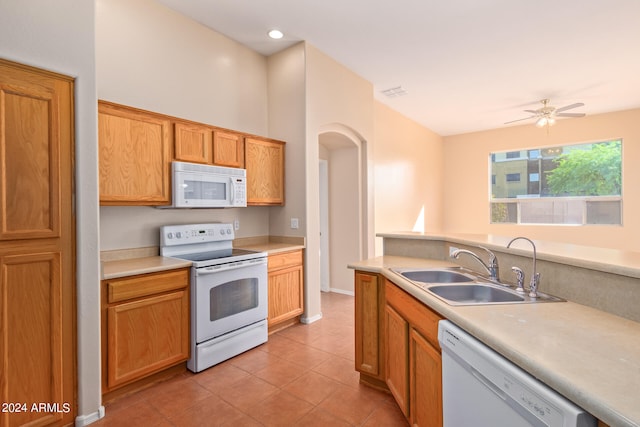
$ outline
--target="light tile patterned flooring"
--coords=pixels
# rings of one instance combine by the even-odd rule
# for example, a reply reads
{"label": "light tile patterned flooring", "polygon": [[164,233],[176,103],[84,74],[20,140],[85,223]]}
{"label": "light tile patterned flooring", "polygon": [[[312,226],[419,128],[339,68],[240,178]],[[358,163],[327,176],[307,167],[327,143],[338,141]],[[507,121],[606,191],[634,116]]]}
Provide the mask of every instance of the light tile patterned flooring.
{"label": "light tile patterned flooring", "polygon": [[310,325],[296,325],[270,336],[267,343],[197,374],[188,372],[106,405],[106,416],[92,426],[296,426],[408,426],[408,424],[390,395],[359,384],[359,376],[354,367],[354,332],[353,297],[334,293],[322,293],[322,319]]}

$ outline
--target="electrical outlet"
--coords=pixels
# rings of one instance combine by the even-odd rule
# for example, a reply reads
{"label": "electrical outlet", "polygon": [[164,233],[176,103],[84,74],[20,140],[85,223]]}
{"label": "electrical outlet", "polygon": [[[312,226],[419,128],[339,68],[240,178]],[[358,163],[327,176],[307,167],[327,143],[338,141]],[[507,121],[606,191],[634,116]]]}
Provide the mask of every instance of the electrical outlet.
{"label": "electrical outlet", "polygon": [[237,219],[235,220],[234,221],[234,230],[237,231],[240,229],[240,223],[238,219]]}
{"label": "electrical outlet", "polygon": [[291,229],[298,229],[299,227],[299,219],[297,218],[291,218],[291,223],[290,225]]}
{"label": "electrical outlet", "polygon": [[453,246],[449,246],[449,257],[451,257],[452,256],[454,252],[458,250],[458,248]]}

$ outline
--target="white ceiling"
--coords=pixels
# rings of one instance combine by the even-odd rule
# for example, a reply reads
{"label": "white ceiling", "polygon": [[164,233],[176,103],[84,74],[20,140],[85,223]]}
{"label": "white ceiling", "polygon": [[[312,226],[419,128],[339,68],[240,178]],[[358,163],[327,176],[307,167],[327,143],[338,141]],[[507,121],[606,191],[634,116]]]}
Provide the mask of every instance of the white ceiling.
{"label": "white ceiling", "polygon": [[[269,55],[302,40],[306,41],[371,82],[377,99],[441,135],[450,135],[502,127],[504,122],[529,116],[521,110],[540,108],[539,100],[550,97],[552,106],[559,107],[576,102],[585,102],[585,106],[571,111],[590,115],[640,107],[640,0],[330,0],[157,0],[169,7],[265,55]],[[380,91],[399,86],[408,91],[404,97],[387,98]],[[286,33],[281,41],[268,40],[266,32],[275,27]]]}

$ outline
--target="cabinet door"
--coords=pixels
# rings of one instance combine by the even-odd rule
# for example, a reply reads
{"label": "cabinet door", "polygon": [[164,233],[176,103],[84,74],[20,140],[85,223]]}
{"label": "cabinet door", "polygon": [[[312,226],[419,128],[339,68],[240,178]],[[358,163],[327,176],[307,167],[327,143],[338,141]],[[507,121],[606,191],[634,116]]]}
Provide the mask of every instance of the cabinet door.
{"label": "cabinet door", "polygon": [[271,272],[269,273],[268,284],[268,326],[270,327],[283,321],[291,319],[303,313],[303,271],[302,266],[296,266]]}
{"label": "cabinet door", "polygon": [[405,416],[409,417],[409,383],[408,368],[409,346],[409,323],[392,307],[386,304],[385,309],[386,361],[386,382],[398,405]]}
{"label": "cabinet door", "polygon": [[384,379],[384,374],[381,369],[383,352],[381,352],[383,336],[380,319],[384,308],[380,300],[381,284],[376,275],[355,272],[355,356],[356,370],[371,375],[380,379]]}
{"label": "cabinet door", "polygon": [[[76,414],[76,367],[74,214],[72,206],[73,169],[72,165],[74,117],[73,108],[74,79],[0,59],[0,368],[0,401],[7,404],[22,403],[28,405],[25,412],[0,411],[0,425],[71,425]],[[30,411],[33,402],[59,404],[60,412]]]}
{"label": "cabinet door", "polygon": [[170,203],[170,170],[172,133],[170,120],[164,116],[100,101],[98,125],[99,130],[100,202],[104,205],[165,205]]}
{"label": "cabinet door", "polygon": [[284,143],[277,141],[268,141],[249,138],[245,138],[245,163],[247,174],[247,205],[284,205]]}
{"label": "cabinet door", "polygon": [[188,291],[184,290],[110,306],[107,310],[108,353],[107,357],[108,375],[108,387],[113,388],[141,378],[165,368],[187,360],[189,356],[189,304]]}
{"label": "cabinet door", "polygon": [[442,427],[442,397],[441,354],[415,329],[411,328],[410,339],[410,394],[411,422],[413,426]]}
{"label": "cabinet door", "polygon": [[215,131],[214,135],[213,152],[213,163],[216,165],[240,168],[244,168],[245,164],[244,155],[244,142],[242,137],[238,134],[229,132]]}
{"label": "cabinet door", "polygon": [[205,126],[195,124],[176,122],[174,125],[174,156],[176,160],[180,161],[200,163],[211,163],[212,157],[212,129]]}

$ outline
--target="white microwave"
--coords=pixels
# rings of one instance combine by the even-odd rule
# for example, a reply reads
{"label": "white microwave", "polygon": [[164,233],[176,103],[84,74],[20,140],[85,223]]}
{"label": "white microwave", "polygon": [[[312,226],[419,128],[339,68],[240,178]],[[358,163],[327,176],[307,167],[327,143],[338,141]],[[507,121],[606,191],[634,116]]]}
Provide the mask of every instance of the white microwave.
{"label": "white microwave", "polygon": [[181,208],[215,208],[246,207],[246,169],[224,167],[173,161],[172,166],[172,205],[166,207]]}

